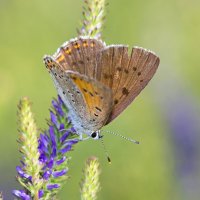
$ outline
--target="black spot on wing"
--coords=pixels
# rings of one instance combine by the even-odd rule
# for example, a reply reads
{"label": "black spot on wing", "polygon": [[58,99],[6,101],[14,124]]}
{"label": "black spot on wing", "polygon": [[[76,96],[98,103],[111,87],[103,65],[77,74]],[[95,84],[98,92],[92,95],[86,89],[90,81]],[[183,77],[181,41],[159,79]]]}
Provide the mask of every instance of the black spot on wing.
{"label": "black spot on wing", "polygon": [[122,68],[121,67],[117,67],[116,70],[120,72],[121,70],[122,72]]}
{"label": "black spot on wing", "polygon": [[94,94],[90,92],[88,93],[91,95],[89,96],[94,97]]}
{"label": "black spot on wing", "polygon": [[133,67],[133,71],[136,71],[138,69],[135,67]]}
{"label": "black spot on wing", "polygon": [[130,72],[126,69],[124,69],[124,72],[127,74]]}
{"label": "black spot on wing", "polygon": [[124,87],[122,89],[122,94],[127,96],[129,93],[128,89]]}
{"label": "black spot on wing", "polygon": [[116,98],[114,101],[115,106],[118,102],[119,102]]}
{"label": "black spot on wing", "polygon": [[101,112],[103,111],[98,107],[96,105],[95,109]]}

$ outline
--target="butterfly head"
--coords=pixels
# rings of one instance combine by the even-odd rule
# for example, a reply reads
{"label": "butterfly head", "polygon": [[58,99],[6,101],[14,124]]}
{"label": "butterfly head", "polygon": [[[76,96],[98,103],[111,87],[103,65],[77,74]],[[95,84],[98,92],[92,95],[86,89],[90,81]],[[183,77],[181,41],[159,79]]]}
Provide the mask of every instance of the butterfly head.
{"label": "butterfly head", "polygon": [[92,139],[97,140],[103,137],[100,133],[100,130],[92,132],[90,136]]}

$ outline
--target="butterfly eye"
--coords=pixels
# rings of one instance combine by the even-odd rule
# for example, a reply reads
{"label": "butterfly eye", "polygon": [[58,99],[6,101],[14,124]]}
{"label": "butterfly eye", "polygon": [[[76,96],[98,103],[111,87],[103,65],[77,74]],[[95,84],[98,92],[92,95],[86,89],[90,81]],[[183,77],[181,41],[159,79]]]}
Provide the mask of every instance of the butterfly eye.
{"label": "butterfly eye", "polygon": [[92,138],[96,140],[100,138],[98,132],[93,132],[91,135]]}
{"label": "butterfly eye", "polygon": [[96,138],[97,134],[96,132],[93,132],[91,135],[92,138]]}

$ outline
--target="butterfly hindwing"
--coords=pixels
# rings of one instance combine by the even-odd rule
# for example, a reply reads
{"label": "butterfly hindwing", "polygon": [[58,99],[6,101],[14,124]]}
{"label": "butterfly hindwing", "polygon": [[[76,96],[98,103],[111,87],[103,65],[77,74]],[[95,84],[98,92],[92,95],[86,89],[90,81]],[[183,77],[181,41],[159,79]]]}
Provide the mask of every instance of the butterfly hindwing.
{"label": "butterfly hindwing", "polygon": [[67,75],[68,73],[73,82],[76,86],[83,96],[86,106],[87,111],[90,115],[89,114],[89,119],[87,119],[87,126],[90,126],[90,123],[94,125],[96,130],[99,130],[106,122],[109,117],[112,110],[113,103],[112,92],[110,89],[99,82],[84,75],[82,75],[78,73],[70,71],[69,72],[68,70]]}
{"label": "butterfly hindwing", "polygon": [[152,52],[139,47],[133,47],[130,57],[128,51],[128,47],[123,45],[112,45],[103,49],[99,54],[97,58],[97,67],[98,71],[97,72],[96,77],[99,81],[107,86],[112,89],[113,95],[113,100],[114,104],[111,116],[107,122],[108,123],[118,116],[134,99],[142,90],[148,83],[153,76],[159,64],[159,58]]}

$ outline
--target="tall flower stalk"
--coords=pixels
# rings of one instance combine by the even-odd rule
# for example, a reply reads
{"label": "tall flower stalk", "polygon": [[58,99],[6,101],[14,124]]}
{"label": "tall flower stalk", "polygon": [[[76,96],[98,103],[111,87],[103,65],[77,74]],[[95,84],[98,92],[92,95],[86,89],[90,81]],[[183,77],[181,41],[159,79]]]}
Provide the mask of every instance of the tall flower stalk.
{"label": "tall flower stalk", "polygon": [[94,157],[92,157],[87,160],[84,172],[84,177],[81,184],[81,200],[93,200],[97,199],[97,193],[98,193],[100,189],[99,176],[100,175],[99,164],[98,159]]}
{"label": "tall flower stalk", "polygon": [[83,19],[82,26],[80,30],[78,30],[78,34],[81,36],[86,36],[98,38],[101,38],[101,33],[105,16],[105,7],[106,5],[105,0],[84,0],[85,5],[83,8]]}
{"label": "tall flower stalk", "polygon": [[40,135],[38,140],[38,133],[31,109],[31,105],[28,98],[24,98],[20,101],[19,106],[19,110],[18,114],[21,127],[20,130],[19,140],[20,146],[20,151],[22,154],[22,165],[16,167],[18,174],[17,179],[24,188],[24,190],[14,190],[13,193],[18,199],[27,200],[32,199],[36,200],[40,199],[45,200],[53,199],[67,178],[69,156],[68,158],[67,153],[72,150],[72,146],[78,142],[78,139],[74,138],[78,135],[74,134],[75,131],[72,127],[67,115],[68,111],[66,107],[60,97],[52,101],[52,108],[50,111],[50,120],[48,120],[48,124],[49,128]]}
{"label": "tall flower stalk", "polygon": [[[38,149],[38,132],[32,111],[31,110],[31,104],[28,98],[24,97],[25,98],[21,99],[18,107],[19,127],[19,139],[18,141],[20,145],[20,149],[19,149],[22,155],[22,162],[21,160],[22,165],[21,166],[17,166],[16,169],[18,173],[17,179],[21,185],[25,188],[25,190],[29,191],[28,193],[36,200],[38,199],[39,190],[41,189],[43,181],[41,180],[40,176],[40,172],[42,168],[42,166],[39,161],[39,155],[40,157],[37,147]],[[17,193],[15,190],[15,194]]]}

